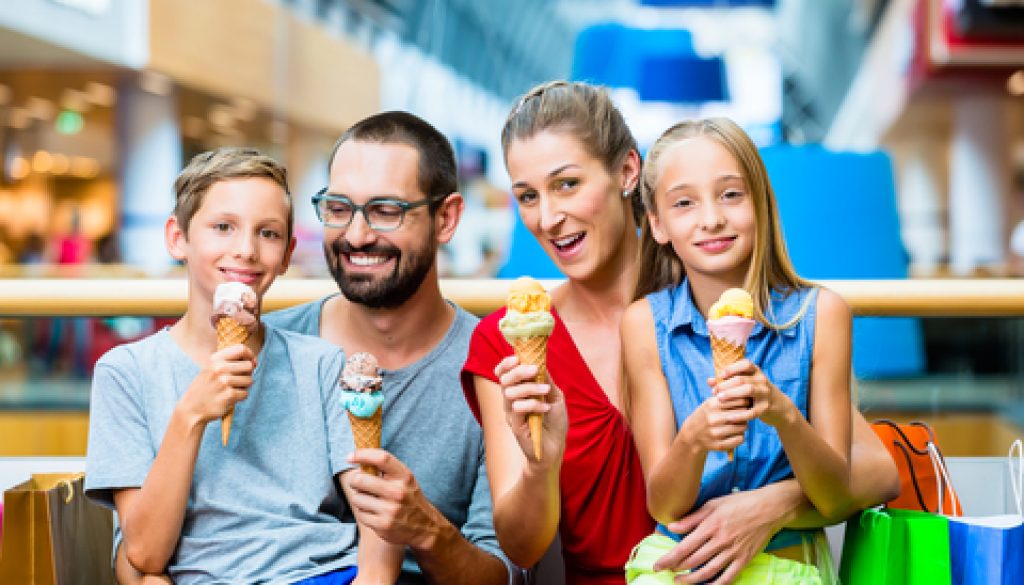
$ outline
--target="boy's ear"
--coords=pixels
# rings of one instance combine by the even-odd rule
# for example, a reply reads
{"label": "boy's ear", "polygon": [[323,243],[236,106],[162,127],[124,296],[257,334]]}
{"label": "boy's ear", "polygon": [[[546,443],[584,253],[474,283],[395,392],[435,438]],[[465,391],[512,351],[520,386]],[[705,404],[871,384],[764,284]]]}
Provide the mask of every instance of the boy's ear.
{"label": "boy's ear", "polygon": [[176,215],[171,215],[165,223],[165,244],[169,253],[175,260],[184,261],[186,257],[187,236],[178,222]]}
{"label": "boy's ear", "polygon": [[441,244],[446,244],[452,239],[462,214],[465,208],[465,201],[459,192],[452,192],[440,205],[435,217],[435,229],[437,241]]}
{"label": "boy's ear", "polygon": [[278,275],[283,275],[289,267],[297,242],[297,240],[293,235],[286,249],[286,250],[280,266],[277,272]]}
{"label": "boy's ear", "polygon": [[658,244],[664,245],[668,243],[669,241],[668,235],[666,234],[657,217],[654,213],[648,211],[646,214],[651,227],[652,236]]}

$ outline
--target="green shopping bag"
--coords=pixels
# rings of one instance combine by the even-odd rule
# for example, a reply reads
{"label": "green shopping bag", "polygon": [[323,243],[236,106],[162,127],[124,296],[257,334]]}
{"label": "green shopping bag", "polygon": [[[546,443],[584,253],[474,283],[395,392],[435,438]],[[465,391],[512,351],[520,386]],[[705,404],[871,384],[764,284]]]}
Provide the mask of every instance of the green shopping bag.
{"label": "green shopping bag", "polygon": [[872,510],[865,511],[848,521],[840,568],[840,580],[843,585],[951,585],[948,520],[943,517],[923,512],[896,509]]}

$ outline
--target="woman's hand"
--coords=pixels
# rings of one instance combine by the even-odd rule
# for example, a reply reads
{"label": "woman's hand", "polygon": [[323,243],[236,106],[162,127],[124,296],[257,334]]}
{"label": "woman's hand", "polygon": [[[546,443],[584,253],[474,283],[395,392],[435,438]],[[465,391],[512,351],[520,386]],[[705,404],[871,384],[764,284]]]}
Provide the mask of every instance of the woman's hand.
{"label": "woman's hand", "polygon": [[678,577],[678,583],[712,583],[716,585],[731,583],[752,559],[785,524],[796,502],[803,501],[798,489],[796,499],[778,489],[763,489],[739,492],[712,499],[696,510],[679,520],[667,525],[668,530],[685,536],[674,548],[655,563],[654,569],[680,571],[695,568],[690,574]]}
{"label": "woman's hand", "polygon": [[[502,391],[504,408],[507,421],[530,465],[540,464],[547,466],[560,462],[564,453],[568,422],[563,395],[553,383],[538,384],[534,381],[537,374],[538,367],[534,365],[520,365],[517,356],[509,356],[501,361],[495,368],[495,373]],[[535,457],[527,417],[534,412],[543,415],[542,459],[538,462]]]}
{"label": "woman's hand", "polygon": [[734,399],[713,395],[699,406],[684,422],[679,432],[686,437],[691,437],[701,451],[705,453],[711,451],[730,451],[742,444],[750,415],[748,410],[744,409],[745,399]]}
{"label": "woman's hand", "polygon": [[784,424],[793,413],[795,406],[790,398],[780,391],[765,375],[761,369],[747,359],[743,359],[726,367],[720,379],[709,379],[714,397],[718,398],[723,408],[732,411],[734,422],[748,422],[756,417],[774,427]]}

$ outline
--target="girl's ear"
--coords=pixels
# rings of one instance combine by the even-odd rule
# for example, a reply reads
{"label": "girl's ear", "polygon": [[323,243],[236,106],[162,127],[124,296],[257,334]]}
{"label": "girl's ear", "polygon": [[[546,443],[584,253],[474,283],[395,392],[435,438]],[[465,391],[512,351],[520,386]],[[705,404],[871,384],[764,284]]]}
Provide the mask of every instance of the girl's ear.
{"label": "girl's ear", "polygon": [[647,210],[646,214],[651,227],[651,232],[656,242],[661,245],[666,245],[669,241],[669,237],[662,227],[656,214]]}
{"label": "girl's ear", "polygon": [[165,244],[168,251],[174,259],[182,262],[186,260],[187,244],[187,236],[184,230],[178,221],[176,215],[171,215],[165,223]]}

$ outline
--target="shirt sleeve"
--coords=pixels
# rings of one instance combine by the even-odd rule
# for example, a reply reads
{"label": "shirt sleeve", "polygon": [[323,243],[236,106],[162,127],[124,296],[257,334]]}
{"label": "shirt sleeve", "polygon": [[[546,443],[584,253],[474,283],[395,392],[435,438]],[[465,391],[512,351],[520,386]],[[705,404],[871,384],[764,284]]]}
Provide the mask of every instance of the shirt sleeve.
{"label": "shirt sleeve", "polygon": [[338,350],[331,353],[321,360],[321,372],[320,379],[322,403],[327,433],[331,473],[336,475],[353,467],[347,460],[347,456],[355,449],[350,423],[341,403],[339,379],[344,365],[344,354]]}
{"label": "shirt sleeve", "polygon": [[85,485],[86,494],[97,503],[113,508],[113,493],[116,489],[141,487],[155,456],[145,413],[139,369],[131,354],[119,348],[104,356],[95,367],[91,391]]}
{"label": "shirt sleeve", "polygon": [[461,373],[460,379],[466,400],[478,422],[481,418],[474,385],[474,377],[479,376],[497,383],[497,379],[494,373],[494,369],[499,362],[507,356],[513,355],[514,351],[505,340],[498,329],[497,324],[504,312],[504,308],[482,319],[477,325],[471,337],[467,358]]}
{"label": "shirt sleeve", "polygon": [[466,521],[461,530],[465,539],[482,550],[497,557],[505,564],[510,576],[510,583],[518,583],[521,570],[510,562],[499,545],[493,525],[492,501],[485,461],[481,453],[475,485],[469,507],[467,511]]}

